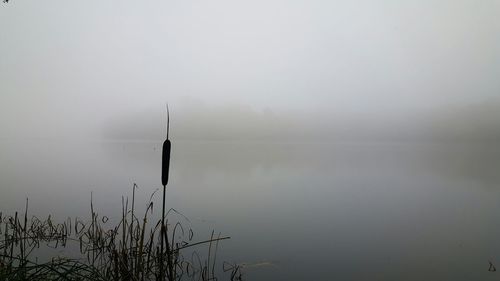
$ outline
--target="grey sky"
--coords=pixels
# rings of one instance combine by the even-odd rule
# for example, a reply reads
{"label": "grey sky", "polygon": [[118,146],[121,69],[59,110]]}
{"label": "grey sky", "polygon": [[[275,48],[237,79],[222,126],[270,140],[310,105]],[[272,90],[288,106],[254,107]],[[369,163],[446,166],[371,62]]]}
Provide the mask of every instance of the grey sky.
{"label": "grey sky", "polygon": [[[340,116],[349,119],[385,120],[413,118],[435,110],[471,105],[500,99],[500,1],[472,1],[446,0],[438,1],[281,1],[277,0],[227,1],[19,1],[13,0],[0,6],[0,129],[5,137],[85,135],[90,132],[100,132],[122,117],[157,110],[160,115],[167,100],[176,111],[185,108],[245,108],[264,114],[271,112],[286,120],[292,112],[316,116],[323,120]],[[238,121],[238,112],[227,117]]]}

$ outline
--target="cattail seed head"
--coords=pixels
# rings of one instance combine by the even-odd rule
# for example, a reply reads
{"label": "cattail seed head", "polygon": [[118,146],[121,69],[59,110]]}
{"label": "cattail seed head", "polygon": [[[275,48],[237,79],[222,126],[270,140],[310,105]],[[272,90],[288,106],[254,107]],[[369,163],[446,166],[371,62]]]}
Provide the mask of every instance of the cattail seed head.
{"label": "cattail seed head", "polygon": [[169,170],[170,155],[171,147],[171,143],[169,139],[165,140],[163,144],[162,159],[162,186],[166,186],[168,182]]}

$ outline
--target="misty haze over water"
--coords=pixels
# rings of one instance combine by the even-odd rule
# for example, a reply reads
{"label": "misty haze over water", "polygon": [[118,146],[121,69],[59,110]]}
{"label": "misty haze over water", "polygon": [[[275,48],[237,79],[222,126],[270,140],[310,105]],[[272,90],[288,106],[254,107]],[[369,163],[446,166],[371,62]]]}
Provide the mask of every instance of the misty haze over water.
{"label": "misty haze over water", "polygon": [[[304,280],[314,275],[316,280],[331,280],[332,274],[344,280],[364,280],[370,278],[409,280],[436,279],[469,280],[473,278],[493,281],[496,275],[487,271],[488,260],[498,261],[500,249],[496,238],[500,233],[497,222],[500,177],[496,169],[500,164],[500,148],[496,145],[453,143],[360,142],[356,143],[315,142],[173,141],[171,181],[167,197],[167,206],[178,210],[188,217],[201,236],[213,229],[232,236],[231,240],[221,245],[220,258],[235,262],[260,265],[243,270],[250,280]],[[131,183],[139,184],[136,202],[145,202],[160,185],[159,176],[161,142],[128,141],[116,142],[57,142],[42,141],[10,142],[2,141],[3,150],[1,159],[3,188],[0,203],[5,210],[20,210],[25,196],[30,196],[30,209],[38,215],[51,214],[57,218],[88,214],[90,192],[94,192],[94,205],[101,214],[118,217],[121,204],[120,196],[130,192]],[[34,172],[32,177],[24,177],[21,171],[27,169]],[[15,150],[21,143],[23,148]]]}
{"label": "misty haze over water", "polygon": [[488,272],[488,260],[500,267],[500,171],[500,2],[464,0],[423,1],[288,1],[276,0],[150,1],[146,3],[133,0],[88,2],[12,0],[0,6],[0,213],[21,211],[28,196],[32,214],[57,218],[84,217],[88,215],[91,191],[100,214],[119,218],[122,195],[129,195],[133,184],[138,183],[137,201],[145,204],[160,185],[161,145],[165,137],[165,103],[170,103],[172,152],[167,205],[187,215],[200,238],[208,236],[212,228],[233,238],[220,244],[219,259],[249,265],[243,271],[248,280],[498,280],[498,272]]}
{"label": "misty haze over water", "polygon": [[[258,111],[246,106],[216,107],[189,102],[172,109],[171,137],[172,141],[171,173],[166,206],[178,210],[191,219],[191,225],[200,237],[208,236],[211,229],[230,235],[231,239],[221,244],[219,259],[250,265],[242,271],[249,280],[307,280],[313,276],[317,280],[331,280],[332,276],[345,280],[472,280],[495,280],[497,274],[487,271],[489,262],[500,263],[499,225],[496,221],[500,208],[500,155],[497,101],[486,102],[409,118],[388,119],[357,116],[316,113],[277,113],[271,110]],[[38,215],[52,214],[55,218],[80,217],[89,212],[90,192],[94,193],[94,207],[111,218],[120,216],[121,196],[129,194],[133,182],[139,185],[136,201],[146,203],[152,193],[160,187],[161,145],[165,130],[165,113],[160,106],[147,108],[138,112],[118,114],[91,134],[80,138],[69,136],[54,137],[1,138],[0,177],[2,181],[1,210],[21,210],[25,198],[30,197],[30,211]]]}

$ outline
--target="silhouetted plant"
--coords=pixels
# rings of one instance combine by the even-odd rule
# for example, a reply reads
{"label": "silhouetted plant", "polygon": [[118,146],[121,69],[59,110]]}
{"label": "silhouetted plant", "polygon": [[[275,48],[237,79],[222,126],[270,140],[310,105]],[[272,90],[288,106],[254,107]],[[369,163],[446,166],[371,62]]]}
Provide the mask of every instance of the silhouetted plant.
{"label": "silhouetted plant", "polygon": [[[136,216],[135,203],[135,192],[137,185],[133,184],[132,203],[130,208],[128,198],[122,198],[122,218],[115,226],[105,227],[110,219],[95,212],[91,198],[91,222],[85,222],[77,218],[67,220],[62,223],[54,223],[50,216],[46,219],[42,220],[34,216],[28,219],[28,203],[23,218],[16,213],[12,216],[5,216],[0,212],[0,251],[0,280],[162,280],[160,270],[163,265],[166,269],[166,280],[216,280],[214,271],[216,253],[219,241],[230,238],[212,234],[208,240],[194,241],[192,229],[185,229],[180,222],[176,222],[169,233],[166,228],[163,236],[159,230],[161,221],[150,225],[147,220],[153,209],[152,197],[141,220]],[[41,248],[67,248],[69,244],[77,246],[80,258],[58,257],[39,262],[34,252]],[[194,249],[204,245],[208,247],[208,255],[202,263],[200,257]],[[169,238],[165,254],[160,251],[158,241]],[[228,277],[232,281],[239,273],[239,269],[236,265]],[[175,209],[170,209],[165,215],[178,213]],[[183,253],[188,254],[192,259],[186,259]],[[166,262],[161,258],[166,256]]]}
{"label": "silhouetted plant", "polygon": [[[137,216],[135,198],[136,184],[133,185],[131,207],[128,198],[122,197],[122,219],[113,227],[105,227],[109,219],[105,216],[100,216],[94,209],[92,193],[90,203],[91,218],[89,223],[77,218],[56,224],[52,220],[50,216],[43,221],[34,216],[28,221],[28,199],[26,203],[23,219],[19,218],[17,212],[12,216],[0,216],[0,249],[0,280],[118,280],[122,281],[167,280],[172,281],[188,279],[193,280],[215,280],[215,267],[218,242],[230,237],[215,236],[213,231],[209,240],[194,242],[192,228],[186,233],[181,222],[176,222],[169,233],[167,216],[171,212],[179,214],[174,208],[166,212],[166,188],[168,180],[171,144],[169,138],[169,113],[167,105],[167,124],[166,139],[163,144],[162,161],[162,176],[163,194],[161,219],[155,224],[148,224],[148,217],[153,211],[153,194],[148,203],[141,222]],[[81,257],[76,259],[64,257],[55,257],[48,261],[40,261],[32,253],[44,245],[48,248],[66,248],[69,242],[78,244]],[[204,263],[193,247],[199,247],[204,245],[208,246],[208,254]],[[234,266],[231,271],[230,280],[241,280],[240,267]],[[187,259],[182,255],[187,250],[191,255],[191,260]]]}

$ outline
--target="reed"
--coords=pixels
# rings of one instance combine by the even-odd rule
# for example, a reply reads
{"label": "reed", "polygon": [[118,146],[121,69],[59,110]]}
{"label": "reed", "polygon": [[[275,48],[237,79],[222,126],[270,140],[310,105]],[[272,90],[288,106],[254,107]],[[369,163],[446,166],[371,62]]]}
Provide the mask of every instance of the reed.
{"label": "reed", "polygon": [[[151,197],[141,218],[137,217],[135,194],[138,185],[134,184],[132,194],[132,204],[128,205],[129,199],[124,197],[122,201],[122,218],[115,224],[108,225],[110,220],[105,216],[101,216],[94,208],[92,196],[90,201],[90,221],[84,221],[78,218],[68,219],[60,223],[55,223],[49,215],[45,220],[28,214],[28,200],[24,212],[21,216],[16,212],[13,216],[0,215],[0,275],[0,280],[114,280],[119,281],[172,280],[215,280],[224,276],[215,276],[216,256],[218,242],[229,238],[213,232],[207,240],[195,241],[192,229],[184,229],[182,222],[176,222],[169,232],[166,226],[161,233],[161,219],[152,225],[148,221],[153,212],[154,204]],[[68,256],[53,256],[44,260],[37,254],[50,249],[62,249]],[[241,274],[237,265],[227,273],[226,280],[241,280]],[[208,247],[208,255],[203,262],[198,253],[199,247]],[[171,208],[163,217],[168,225],[168,216],[179,213]],[[168,241],[165,253],[160,250],[159,243],[160,240]],[[70,258],[71,254],[77,254],[78,258]],[[161,267],[166,269],[162,277]],[[76,253],[71,251],[76,248]]]}
{"label": "reed", "polygon": [[[163,188],[162,213],[161,229],[160,248],[160,275],[159,279],[164,281],[163,257],[167,255],[167,275],[171,281],[174,274],[172,266],[172,262],[170,258],[171,255],[168,240],[168,235],[165,235],[166,231],[165,218],[166,190],[166,187],[168,183],[170,160],[171,143],[169,139],[169,114],[168,103],[166,107],[167,111],[166,140],[164,141],[162,151],[162,179],[161,177]],[[164,240],[167,245],[166,254],[164,255]]]}
{"label": "reed", "polygon": [[[84,221],[77,218],[67,220],[61,223],[54,223],[49,215],[47,219],[42,220],[34,216],[29,220],[27,199],[23,218],[19,217],[17,212],[12,216],[3,216],[0,212],[0,240],[0,280],[109,280],[124,281],[167,280],[171,281],[184,280],[217,280],[215,273],[216,255],[219,241],[229,239],[213,232],[208,240],[194,241],[192,228],[186,233],[181,222],[175,222],[169,231],[168,213],[179,213],[173,209],[166,211],[166,189],[168,181],[171,145],[169,138],[169,111],[167,106],[166,139],[163,144],[162,159],[162,180],[163,190],[161,219],[152,225],[148,220],[153,212],[153,193],[146,207],[141,221],[137,215],[135,197],[137,185],[133,184],[131,205],[128,197],[122,197],[121,219],[115,226],[107,226],[108,217],[99,215],[94,208],[92,192],[90,200],[90,221]],[[41,248],[50,249],[60,249],[77,244],[79,258],[57,257],[39,261],[36,254]],[[241,273],[238,266],[233,266],[229,276],[230,280],[241,280]],[[208,254],[204,262],[194,247],[208,247]]]}

